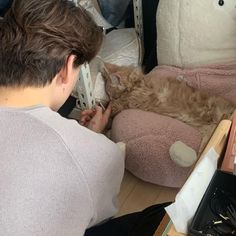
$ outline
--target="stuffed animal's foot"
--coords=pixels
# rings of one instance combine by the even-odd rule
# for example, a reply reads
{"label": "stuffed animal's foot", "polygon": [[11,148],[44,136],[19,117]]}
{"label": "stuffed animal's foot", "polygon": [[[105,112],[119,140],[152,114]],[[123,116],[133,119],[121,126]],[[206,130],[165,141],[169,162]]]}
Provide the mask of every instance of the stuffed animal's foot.
{"label": "stuffed animal's foot", "polygon": [[197,155],[195,151],[193,149],[182,142],[181,141],[177,141],[173,144],[172,144],[169,150],[169,153],[172,160],[178,165],[182,167],[189,167],[193,165],[196,161],[197,159]]}

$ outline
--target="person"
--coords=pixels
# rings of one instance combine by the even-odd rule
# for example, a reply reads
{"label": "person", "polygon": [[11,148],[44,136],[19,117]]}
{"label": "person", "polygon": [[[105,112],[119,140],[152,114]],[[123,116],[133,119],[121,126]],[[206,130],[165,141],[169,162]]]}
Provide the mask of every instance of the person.
{"label": "person", "polygon": [[88,62],[95,56],[100,47],[103,35],[101,29],[83,9],[66,0],[15,0],[10,8],[0,21],[0,144],[1,151],[0,158],[0,235],[57,235],[76,236],[83,235],[86,229],[103,221],[113,216],[117,212],[116,201],[124,171],[124,155],[114,143],[101,134],[107,122],[111,110],[110,105],[104,113],[99,106],[95,111],[83,114],[81,122],[88,127],[83,126],[74,121],[63,118],[56,112],[69,96],[75,84],[79,74],[81,64]]}
{"label": "person", "polygon": [[80,124],[76,121],[63,118],[57,111],[70,95],[78,77],[81,63],[88,62],[95,56],[100,47],[102,40],[102,32],[85,10],[66,0],[15,0],[10,8],[0,21],[0,144],[1,151],[0,160],[0,235],[19,235],[23,236],[34,235],[92,236],[133,235],[137,236],[142,235],[148,236],[153,234],[165,213],[164,209],[169,203],[151,206],[142,211],[116,218],[112,218],[117,211],[117,197],[124,171],[124,155],[118,146],[101,134],[106,126],[111,112],[111,105],[104,111],[98,106],[94,109],[85,110],[81,114]]}

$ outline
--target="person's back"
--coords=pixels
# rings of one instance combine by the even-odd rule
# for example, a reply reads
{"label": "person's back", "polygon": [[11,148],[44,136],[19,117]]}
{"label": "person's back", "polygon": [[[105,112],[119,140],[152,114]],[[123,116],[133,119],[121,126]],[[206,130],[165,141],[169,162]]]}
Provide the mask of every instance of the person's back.
{"label": "person's back", "polygon": [[0,115],[1,119],[0,126],[1,133],[0,142],[1,153],[0,164],[0,235],[16,235],[21,231],[20,235],[82,235],[85,228],[101,221],[113,215],[116,210],[112,201],[118,192],[123,170],[121,168],[123,161],[114,144],[105,138],[79,125],[74,121],[68,121],[46,107],[38,106],[26,109],[0,109]]}
{"label": "person's back", "polygon": [[[72,3],[62,0],[43,1],[29,0],[15,0],[11,8],[0,22],[0,146],[1,150],[0,159],[0,235],[83,235],[86,229],[114,215],[116,211],[115,198],[118,193],[124,170],[124,160],[123,155],[116,145],[102,135],[94,132],[80,125],[75,121],[65,119],[55,112],[64,102],[69,95],[75,84],[79,71],[79,65],[92,59],[96,53],[101,42],[101,32],[84,10],[75,7]],[[91,127],[99,126],[99,121],[105,124],[104,117],[109,115],[107,110],[103,115],[97,107],[96,119],[92,118]]]}

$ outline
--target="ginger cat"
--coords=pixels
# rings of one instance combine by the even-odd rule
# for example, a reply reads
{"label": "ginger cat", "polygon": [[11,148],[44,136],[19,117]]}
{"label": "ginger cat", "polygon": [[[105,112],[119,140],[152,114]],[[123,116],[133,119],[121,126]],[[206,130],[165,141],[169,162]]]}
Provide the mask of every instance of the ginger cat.
{"label": "ginger cat", "polygon": [[209,139],[214,129],[222,118],[223,117],[230,118],[235,108],[231,103],[218,96],[214,96],[195,89],[188,86],[185,81],[174,78],[152,78],[149,76],[142,73],[141,69],[131,66],[118,66],[106,63],[102,74],[105,81],[105,89],[112,103],[112,116],[114,116],[124,109],[140,109],[144,111],[148,111],[157,113],[161,115],[165,115],[179,120],[199,130],[203,137],[201,146],[199,152],[200,154]]}

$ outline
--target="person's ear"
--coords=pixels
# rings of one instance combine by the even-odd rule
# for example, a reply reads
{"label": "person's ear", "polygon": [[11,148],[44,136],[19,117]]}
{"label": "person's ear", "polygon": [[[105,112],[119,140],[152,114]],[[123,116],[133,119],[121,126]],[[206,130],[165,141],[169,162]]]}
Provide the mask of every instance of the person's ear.
{"label": "person's ear", "polygon": [[75,72],[73,71],[75,70],[73,66],[74,61],[75,59],[75,55],[69,55],[64,66],[60,71],[59,74],[60,82],[63,84],[67,84],[73,77]]}

